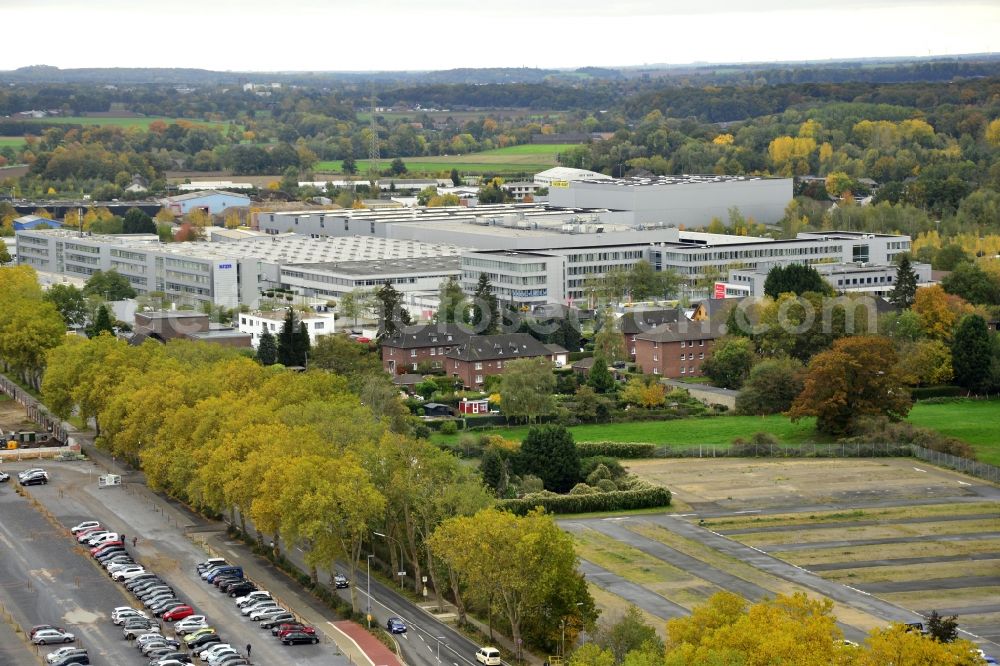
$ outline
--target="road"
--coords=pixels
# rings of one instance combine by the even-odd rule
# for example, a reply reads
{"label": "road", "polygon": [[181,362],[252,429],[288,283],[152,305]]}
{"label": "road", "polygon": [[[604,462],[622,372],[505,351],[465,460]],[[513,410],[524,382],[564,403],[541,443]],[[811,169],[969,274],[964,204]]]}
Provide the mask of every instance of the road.
{"label": "road", "polygon": [[[206,558],[204,552],[184,536],[182,526],[160,507],[121,487],[97,489],[95,467],[91,462],[45,463],[51,478],[49,486],[34,486],[29,490],[63,528],[49,524],[36,509],[20,498],[20,510],[13,512],[21,517],[19,534],[4,535],[20,549],[25,544],[37,544],[22,559],[5,561],[6,575],[31,582],[37,593],[28,598],[25,590],[2,590],[20,596],[20,607],[27,607],[26,619],[29,623],[62,621],[84,628],[87,645],[108,644],[109,659],[93,663],[120,666],[148,663],[129,644],[123,643],[119,632],[108,639],[111,624],[108,618],[112,607],[139,603],[119,585],[110,581],[88,556],[73,550],[67,528],[85,519],[97,519],[116,531],[139,538],[138,548],[130,549],[139,562],[165,579],[197,612],[205,614],[224,640],[242,649],[250,643],[254,664],[327,665],[347,666],[347,661],[330,640],[317,645],[285,647],[238,612],[231,599],[197,577],[195,565]],[[9,472],[30,466],[26,463],[4,465]],[[32,598],[43,607],[36,612],[29,611]],[[5,511],[4,529],[13,529]],[[43,542],[37,531],[45,527],[47,537]],[[82,584],[78,591],[73,583],[78,576]]]}

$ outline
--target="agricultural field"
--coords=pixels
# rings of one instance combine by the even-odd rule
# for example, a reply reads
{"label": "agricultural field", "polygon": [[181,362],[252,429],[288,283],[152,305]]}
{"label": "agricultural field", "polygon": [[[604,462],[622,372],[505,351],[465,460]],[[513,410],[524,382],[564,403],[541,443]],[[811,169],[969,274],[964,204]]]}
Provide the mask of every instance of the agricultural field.
{"label": "agricultural field", "polygon": [[25,143],[25,139],[21,137],[0,136],[0,148],[6,147],[10,147],[15,150],[19,150]]}
{"label": "agricultural field", "polygon": [[[814,419],[804,419],[794,424],[781,414],[762,417],[725,415],[665,421],[653,421],[582,425],[569,428],[576,441],[609,441],[653,443],[687,448],[704,444],[727,447],[737,437],[747,438],[755,432],[770,433],[787,445],[800,445],[812,442],[829,443],[831,439],[815,431]],[[932,429],[973,444],[980,461],[1000,466],[1000,440],[997,436],[996,424],[1000,422],[1000,400],[983,401],[956,401],[936,403],[916,403],[907,419],[915,425]],[[527,434],[528,426],[519,426],[476,432],[495,432],[509,439],[521,439]],[[434,440],[446,444],[455,444],[462,435],[449,436],[434,434]]]}
{"label": "agricultural field", "polygon": [[559,523],[573,535],[582,567],[601,610],[617,615],[630,603],[637,604],[659,629],[669,618],[685,613],[719,589],[734,591],[752,600],[779,593],[801,592],[834,600],[834,613],[847,638],[858,641],[873,628],[889,621],[910,621],[933,610],[959,616],[959,624],[988,652],[996,652],[1000,634],[1000,495],[997,488],[962,475],[908,459],[779,460],[717,459],[675,459],[631,462],[627,467],[644,479],[670,487],[676,500],[673,512],[607,518],[567,517]]}
{"label": "agricultural field", "polygon": [[[545,170],[558,165],[557,156],[575,144],[556,144],[552,145],[526,144],[487,151],[462,155],[402,158],[407,167],[409,175],[430,174],[448,174],[453,168],[463,173],[484,173],[511,174],[532,173]],[[323,172],[340,173],[342,166],[342,161],[319,161],[314,168],[317,173]],[[358,173],[365,173],[369,166],[369,160],[357,160]],[[381,169],[387,168],[392,159],[381,159],[379,165]]]}
{"label": "agricultural field", "polygon": [[194,119],[175,118],[154,116],[138,117],[83,116],[68,116],[66,117],[49,117],[42,119],[23,121],[27,124],[77,124],[87,126],[94,126],[137,127],[146,130],[152,122],[159,120],[169,124],[185,121],[197,125],[208,125],[224,127],[229,123],[218,121],[209,121]]}

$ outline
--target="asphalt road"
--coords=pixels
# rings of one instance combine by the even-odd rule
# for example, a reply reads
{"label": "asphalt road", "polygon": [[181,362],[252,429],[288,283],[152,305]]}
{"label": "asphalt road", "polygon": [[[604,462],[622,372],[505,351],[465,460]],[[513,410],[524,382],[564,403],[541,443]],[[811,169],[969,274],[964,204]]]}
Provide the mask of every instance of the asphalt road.
{"label": "asphalt road", "polygon": [[[184,536],[182,528],[156,505],[122,487],[98,489],[95,468],[90,462],[45,463],[51,480],[49,485],[32,487],[31,492],[64,527],[65,531],[48,526],[50,537],[59,543],[59,548],[41,546],[40,550],[57,558],[47,570],[77,570],[83,582],[79,591],[66,583],[74,580],[68,574],[60,573],[52,587],[61,588],[65,606],[94,621],[83,625],[98,633],[93,641],[85,634],[87,644],[113,642],[114,658],[93,663],[120,666],[148,663],[131,645],[123,642],[119,630],[110,642],[103,638],[112,625],[108,617],[113,606],[139,604],[123,587],[113,582],[85,556],[72,550],[67,528],[83,520],[96,519],[130,538],[139,536],[138,548],[131,550],[139,562],[165,579],[197,612],[206,615],[223,639],[244,651],[246,644],[252,645],[252,661],[257,664],[280,665],[348,665],[332,642],[324,641],[318,645],[282,646],[267,632],[240,614],[231,599],[197,577],[195,565],[206,558],[204,552]],[[35,580],[47,576],[36,571],[35,560],[28,556],[14,565],[10,575]],[[21,499],[25,511],[23,531],[35,525],[49,524]],[[46,616],[30,622],[51,622],[48,616],[63,617],[67,611],[54,615],[56,609],[50,609]],[[4,466],[9,471],[29,467],[27,463]],[[88,593],[92,587],[106,591],[98,597]],[[163,630],[169,635],[173,632],[167,627]]]}
{"label": "asphalt road", "polygon": [[1000,513],[983,513],[981,514],[971,514],[944,516],[930,516],[896,519],[888,518],[884,520],[866,520],[846,522],[826,522],[822,523],[751,527],[735,529],[715,529],[716,533],[728,536],[759,533],[792,532],[806,530],[838,529],[868,526],[931,523],[997,519],[1000,518]]}

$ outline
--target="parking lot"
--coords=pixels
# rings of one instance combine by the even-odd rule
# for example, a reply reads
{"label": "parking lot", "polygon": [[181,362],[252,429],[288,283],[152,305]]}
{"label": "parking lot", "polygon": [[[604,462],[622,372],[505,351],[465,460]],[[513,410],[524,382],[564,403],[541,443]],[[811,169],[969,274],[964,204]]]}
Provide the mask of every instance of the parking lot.
{"label": "parking lot", "polygon": [[[149,663],[109,620],[113,607],[142,605],[119,583],[114,583],[69,534],[69,527],[88,519],[99,520],[110,529],[124,534],[129,553],[148,570],[160,575],[197,613],[205,615],[223,639],[245,652],[245,645],[252,645],[252,662],[262,664],[348,664],[335,645],[318,632],[323,641],[318,645],[282,646],[275,638],[239,613],[231,599],[198,577],[194,566],[208,556],[184,534],[185,526],[172,515],[126,486],[98,489],[99,469],[91,462],[47,462],[41,465],[34,461],[3,465],[3,469],[12,474],[32,466],[46,467],[51,483],[28,488],[27,493],[36,503],[15,493],[15,478],[0,488],[0,510],[5,519],[0,525],[0,536],[11,555],[0,564],[0,600],[22,627],[46,623],[63,626],[78,636],[77,643],[89,650],[93,664],[121,665]],[[132,537],[139,539],[134,549]],[[168,626],[163,633],[173,635]]]}

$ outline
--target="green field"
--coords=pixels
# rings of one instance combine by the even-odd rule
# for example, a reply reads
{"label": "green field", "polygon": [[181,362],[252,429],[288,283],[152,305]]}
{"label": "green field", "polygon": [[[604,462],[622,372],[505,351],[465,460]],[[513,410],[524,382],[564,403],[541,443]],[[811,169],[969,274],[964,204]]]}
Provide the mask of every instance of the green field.
{"label": "green field", "polygon": [[[575,144],[526,144],[465,155],[409,158],[402,158],[410,174],[430,174],[449,173],[453,168],[465,173],[496,173],[500,174],[521,173],[531,173],[545,170],[558,165],[557,155]],[[316,172],[341,173],[342,162],[338,160],[318,162],[314,168]],[[369,160],[357,160],[358,172],[362,174],[369,169]],[[382,169],[387,168],[392,159],[382,159],[379,164]]]}
{"label": "green field", "polygon": [[66,117],[53,117],[24,121],[29,124],[72,124],[104,126],[135,127],[146,129],[155,121],[160,120],[168,124],[175,123],[183,119],[197,125],[211,125],[224,126],[228,123],[217,121],[207,121],[201,120],[152,116],[144,117],[102,117],[68,116]]}
{"label": "green field", "polygon": [[0,148],[6,147],[10,147],[16,150],[20,149],[25,143],[25,139],[22,137],[16,137],[0,136]]}
{"label": "green field", "polygon": [[[603,441],[644,442],[688,447],[703,444],[726,445],[737,437],[747,438],[755,432],[769,432],[788,444],[831,441],[815,431],[813,419],[806,419],[794,424],[781,414],[764,417],[742,416],[723,416],[664,421],[649,421],[575,426],[570,429],[576,441]],[[1000,400],[985,401],[962,401],[931,404],[917,403],[907,419],[915,425],[932,429],[972,444],[981,461],[1000,466],[1000,438],[997,427],[1000,422]],[[525,426],[498,429],[494,431],[510,439],[522,439],[529,429]],[[455,443],[461,435],[447,436],[435,434],[433,439],[442,443]]]}

